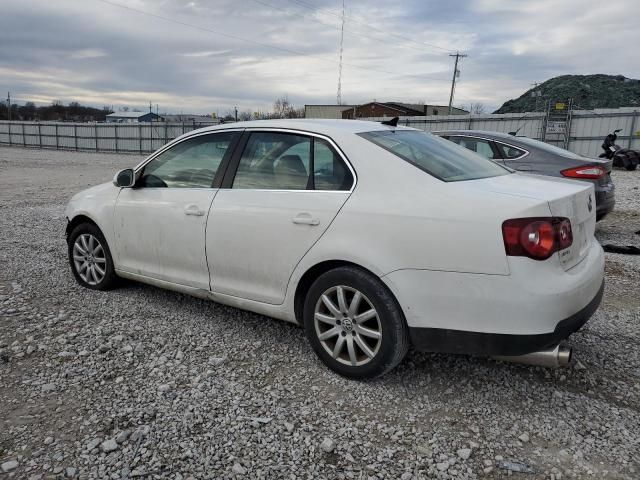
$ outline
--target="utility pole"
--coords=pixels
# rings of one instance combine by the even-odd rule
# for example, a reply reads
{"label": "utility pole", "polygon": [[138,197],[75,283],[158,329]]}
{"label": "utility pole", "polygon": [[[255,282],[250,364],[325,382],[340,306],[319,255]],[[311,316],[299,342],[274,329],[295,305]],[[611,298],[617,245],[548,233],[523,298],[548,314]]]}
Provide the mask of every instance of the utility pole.
{"label": "utility pole", "polygon": [[235,122],[238,122],[238,111],[237,106],[234,107],[235,115]]}
{"label": "utility pole", "polygon": [[339,62],[339,70],[337,94],[337,105],[342,105],[341,84],[342,71],[343,51],[344,28],[345,20],[345,0],[342,0],[342,11],[341,34],[340,39]]}
{"label": "utility pole", "polygon": [[452,111],[452,106],[454,95],[455,86],[457,77],[459,76],[459,72],[458,67],[459,59],[467,57],[467,55],[456,52],[456,54],[450,54],[449,57],[455,57],[454,71],[453,73],[451,89],[450,98],[448,108],[448,114],[451,115]]}
{"label": "utility pole", "polygon": [[11,121],[11,107],[10,92],[8,92],[7,102],[8,104],[8,120]]}

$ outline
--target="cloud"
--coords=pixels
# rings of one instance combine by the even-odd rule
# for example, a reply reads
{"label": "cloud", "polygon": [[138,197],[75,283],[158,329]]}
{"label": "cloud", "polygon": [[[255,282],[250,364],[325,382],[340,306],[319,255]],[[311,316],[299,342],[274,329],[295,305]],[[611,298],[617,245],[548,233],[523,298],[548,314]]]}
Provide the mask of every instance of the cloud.
{"label": "cloud", "polygon": [[[144,108],[151,101],[165,111],[222,112],[234,106],[251,111],[269,109],[275,97],[286,94],[296,104],[334,102],[337,88],[341,1],[333,0],[301,1],[287,0],[110,0],[106,3],[98,0],[22,0],[4,5],[0,25],[0,84],[7,86],[15,99],[45,102],[55,100]],[[448,54],[458,49],[470,55],[460,63],[461,75],[456,91],[456,103],[482,102],[491,109],[527,90],[533,81],[543,81],[558,74],[619,73],[635,78],[640,77],[640,63],[632,62],[627,47],[636,43],[638,0],[613,0],[603,3],[592,0],[538,0],[534,2],[499,0],[389,0],[382,2],[347,0],[342,79],[343,100],[353,103],[382,100],[447,104],[453,63]],[[129,7],[111,6],[110,1]]]}
{"label": "cloud", "polygon": [[104,57],[108,55],[104,50],[87,48],[88,49],[84,49],[78,50],[69,54],[69,58],[76,59],[84,59],[97,58]]}

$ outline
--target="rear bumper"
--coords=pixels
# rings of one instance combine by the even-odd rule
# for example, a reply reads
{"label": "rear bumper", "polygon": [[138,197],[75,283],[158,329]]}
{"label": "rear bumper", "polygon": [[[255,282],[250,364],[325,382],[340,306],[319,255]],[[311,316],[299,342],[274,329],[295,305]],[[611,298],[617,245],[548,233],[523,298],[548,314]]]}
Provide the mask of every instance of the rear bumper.
{"label": "rear bumper", "polygon": [[433,328],[410,328],[410,338],[416,349],[433,352],[454,353],[491,356],[498,355],[510,356],[515,355],[521,355],[546,349],[555,346],[581,328],[590,318],[597,309],[601,302],[604,289],[604,281],[595,296],[583,309],[558,323],[553,332],[543,334],[525,335],[516,335],[474,332]]}
{"label": "rear bumper", "polygon": [[596,201],[596,216],[597,220],[601,220],[609,213],[614,210],[615,202],[615,190],[612,184],[611,187],[606,189],[596,189],[595,193]]}
{"label": "rear bumper", "polygon": [[510,275],[492,275],[422,270],[398,270],[381,278],[395,295],[404,313],[414,344],[418,349],[443,352],[491,355],[515,355],[527,353],[561,340],[580,328],[596,310],[601,300],[604,277],[604,253],[598,242],[592,238],[588,251],[580,263],[565,271],[556,257],[541,262],[521,257],[509,257]]}

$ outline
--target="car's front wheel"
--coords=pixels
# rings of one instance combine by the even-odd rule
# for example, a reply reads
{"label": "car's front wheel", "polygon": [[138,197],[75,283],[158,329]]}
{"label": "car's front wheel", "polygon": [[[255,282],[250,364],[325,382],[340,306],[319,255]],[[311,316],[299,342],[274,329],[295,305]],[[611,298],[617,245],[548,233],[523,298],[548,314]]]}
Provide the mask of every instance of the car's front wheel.
{"label": "car's front wheel", "polygon": [[356,267],[340,267],[323,274],[314,282],[307,294],[304,307],[304,323],[306,334],[314,350],[327,366],[341,375],[356,379],[367,379],[382,375],[396,366],[405,356],[409,346],[408,330],[403,314],[391,292],[377,277]]}
{"label": "car's front wheel", "polygon": [[117,279],[114,269],[113,261],[106,240],[98,227],[90,223],[83,223],[78,225],[73,229],[68,238],[68,252],[70,265],[76,281],[83,287],[96,290],[107,290],[113,287]]}

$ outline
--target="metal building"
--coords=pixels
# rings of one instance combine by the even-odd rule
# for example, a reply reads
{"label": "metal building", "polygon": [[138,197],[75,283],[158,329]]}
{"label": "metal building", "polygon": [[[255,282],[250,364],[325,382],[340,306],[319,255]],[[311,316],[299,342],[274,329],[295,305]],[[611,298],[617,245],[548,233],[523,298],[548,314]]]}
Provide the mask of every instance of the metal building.
{"label": "metal building", "polygon": [[148,112],[133,112],[130,111],[126,112],[116,112],[106,115],[106,122],[111,123],[126,123],[149,122],[162,121],[162,118],[158,115],[154,113]]}

